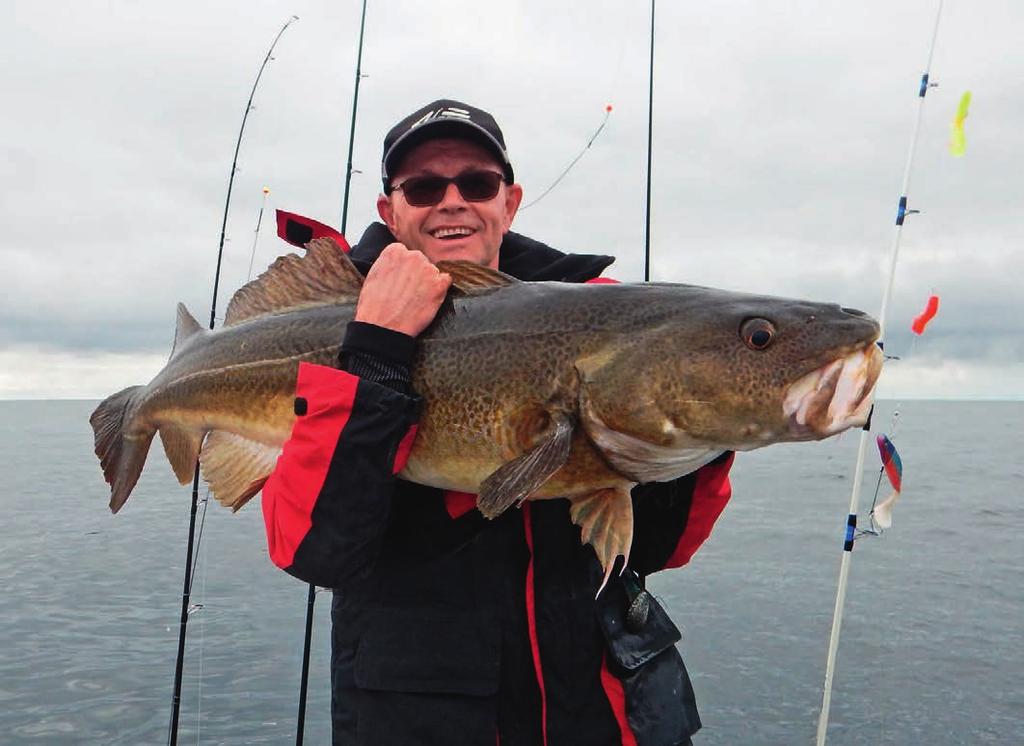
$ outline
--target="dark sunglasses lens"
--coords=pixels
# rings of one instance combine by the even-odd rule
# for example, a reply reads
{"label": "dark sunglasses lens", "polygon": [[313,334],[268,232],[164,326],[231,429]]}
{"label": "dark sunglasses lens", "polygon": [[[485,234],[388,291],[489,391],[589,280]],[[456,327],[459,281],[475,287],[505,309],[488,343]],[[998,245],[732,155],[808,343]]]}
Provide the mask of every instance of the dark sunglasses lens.
{"label": "dark sunglasses lens", "polygon": [[487,201],[493,199],[497,194],[503,179],[502,175],[492,172],[481,171],[463,174],[453,179],[431,176],[413,177],[400,184],[406,200],[410,205],[419,207],[436,205],[443,199],[449,184],[454,182],[463,198],[468,201]]}
{"label": "dark sunglasses lens", "polygon": [[439,177],[408,178],[401,186],[406,200],[411,206],[429,206],[439,203],[443,197],[449,182],[446,178]]}
{"label": "dark sunglasses lens", "polygon": [[455,181],[462,196],[468,201],[487,201],[497,196],[503,176],[492,172],[474,172],[459,176]]}

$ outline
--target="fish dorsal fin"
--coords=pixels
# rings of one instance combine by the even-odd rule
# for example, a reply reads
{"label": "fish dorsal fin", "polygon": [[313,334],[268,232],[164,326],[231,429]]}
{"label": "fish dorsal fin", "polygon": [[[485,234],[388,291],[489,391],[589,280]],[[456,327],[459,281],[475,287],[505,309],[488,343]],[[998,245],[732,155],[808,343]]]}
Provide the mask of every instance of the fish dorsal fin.
{"label": "fish dorsal fin", "polygon": [[202,334],[203,328],[199,323],[191,314],[183,303],[179,303],[177,307],[177,322],[174,342],[171,353],[171,358],[182,347],[187,340],[197,334]]}
{"label": "fish dorsal fin", "polygon": [[438,270],[451,276],[453,287],[465,294],[474,294],[484,291],[517,283],[521,280],[494,269],[463,260],[443,260],[435,263]]}
{"label": "fish dorsal fin", "polygon": [[256,317],[316,306],[355,302],[362,286],[363,278],[339,245],[331,238],[319,238],[308,242],[305,256],[290,254],[280,257],[258,278],[239,289],[231,299],[225,317],[225,326],[230,326]]}

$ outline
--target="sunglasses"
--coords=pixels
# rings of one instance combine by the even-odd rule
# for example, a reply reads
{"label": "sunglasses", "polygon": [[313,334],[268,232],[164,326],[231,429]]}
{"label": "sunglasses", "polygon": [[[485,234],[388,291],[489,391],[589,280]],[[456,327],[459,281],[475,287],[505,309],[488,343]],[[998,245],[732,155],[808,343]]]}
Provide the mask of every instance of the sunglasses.
{"label": "sunglasses", "polygon": [[469,171],[452,178],[437,176],[422,176],[412,177],[393,187],[388,191],[402,190],[406,201],[410,206],[421,207],[437,205],[444,197],[450,184],[454,183],[464,200],[472,202],[482,202],[491,200],[497,195],[504,178],[502,174],[489,171]]}

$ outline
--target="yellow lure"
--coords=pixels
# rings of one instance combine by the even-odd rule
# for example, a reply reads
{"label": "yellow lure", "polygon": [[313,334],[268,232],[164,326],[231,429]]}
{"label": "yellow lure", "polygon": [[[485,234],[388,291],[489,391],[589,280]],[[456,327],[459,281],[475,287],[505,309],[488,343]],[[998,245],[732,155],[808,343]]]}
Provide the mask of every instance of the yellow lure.
{"label": "yellow lure", "polygon": [[968,111],[971,99],[971,92],[967,91],[962,96],[955,116],[951,124],[951,136],[949,147],[951,154],[955,156],[964,156],[966,149],[966,139],[964,129],[964,122],[968,115]]}

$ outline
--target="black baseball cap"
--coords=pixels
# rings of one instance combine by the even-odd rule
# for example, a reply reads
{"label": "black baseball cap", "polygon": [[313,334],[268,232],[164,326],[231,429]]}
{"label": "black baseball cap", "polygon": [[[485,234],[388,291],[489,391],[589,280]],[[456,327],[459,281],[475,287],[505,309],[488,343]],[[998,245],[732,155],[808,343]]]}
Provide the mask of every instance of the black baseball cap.
{"label": "black baseball cap", "polygon": [[502,167],[506,182],[514,183],[514,173],[510,162],[502,132],[492,115],[485,111],[461,102],[447,99],[440,99],[424,106],[403,119],[388,132],[383,142],[382,176],[385,192],[389,191],[389,181],[396,171],[405,155],[415,146],[428,140],[447,137],[471,140],[481,145],[493,154]]}

